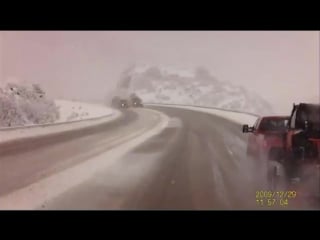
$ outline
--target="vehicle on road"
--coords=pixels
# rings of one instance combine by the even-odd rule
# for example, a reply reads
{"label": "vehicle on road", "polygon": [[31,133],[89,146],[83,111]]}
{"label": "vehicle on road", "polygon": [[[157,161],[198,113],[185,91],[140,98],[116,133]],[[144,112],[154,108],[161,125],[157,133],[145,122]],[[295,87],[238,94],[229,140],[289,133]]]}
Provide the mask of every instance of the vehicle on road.
{"label": "vehicle on road", "polygon": [[[259,118],[253,127],[248,127],[248,125],[243,125],[243,132],[253,132],[249,137],[247,151],[248,155],[257,157],[263,152],[268,155],[268,159],[277,161],[280,165],[273,165],[273,168],[268,167],[267,172],[269,186],[273,189],[279,188],[279,183],[289,189],[302,189],[303,195],[316,200],[319,204],[320,196],[320,104],[315,104],[302,103],[298,104],[294,104],[290,117],[267,117]],[[273,128],[269,123],[266,131],[263,123],[265,118],[272,122]],[[283,170],[283,175],[281,176],[277,173],[280,166]],[[283,123],[275,124],[274,120],[279,121]]]}
{"label": "vehicle on road", "polygon": [[[307,178],[311,177],[311,175],[319,175],[318,183],[320,192],[320,177],[319,173],[320,159],[320,104],[313,104],[301,103],[299,104],[294,104],[288,124],[288,127],[284,143],[284,152],[285,150],[284,165],[287,176],[290,180],[295,179],[303,181]],[[312,170],[308,173],[304,172],[307,168]]]}
{"label": "vehicle on road", "polygon": [[142,99],[139,97],[134,93],[133,93],[128,97],[122,97],[122,98],[118,96],[113,97],[111,104],[113,106],[111,107],[120,108],[139,107],[143,107]]}
{"label": "vehicle on road", "polygon": [[247,125],[243,125],[242,131],[245,133],[251,133],[248,137],[247,151],[247,155],[256,159],[260,159],[265,158],[273,160],[278,160],[282,159],[284,142],[283,142],[286,132],[289,116],[264,116],[257,119],[254,126],[250,127]]}
{"label": "vehicle on road", "polygon": [[128,108],[129,106],[128,100],[124,99],[121,99],[120,102],[120,108]]}
{"label": "vehicle on road", "polygon": [[127,99],[123,99],[117,96],[113,97],[113,98],[111,102],[111,106],[115,108],[127,108],[129,107],[129,103]]}
{"label": "vehicle on road", "polygon": [[281,175],[280,170],[281,164],[284,158],[285,151],[284,148],[285,144],[284,140],[286,136],[287,128],[289,120],[289,116],[264,116],[258,118],[255,123],[254,126],[250,127],[248,125],[244,125],[242,130],[245,134],[249,132],[252,133],[248,136],[247,151],[247,156],[252,158],[260,164],[259,168],[265,169],[266,179],[269,188],[274,190],[279,184]]}
{"label": "vehicle on road", "polygon": [[143,107],[142,100],[142,99],[135,94],[131,94],[130,99],[130,105],[133,107]]}

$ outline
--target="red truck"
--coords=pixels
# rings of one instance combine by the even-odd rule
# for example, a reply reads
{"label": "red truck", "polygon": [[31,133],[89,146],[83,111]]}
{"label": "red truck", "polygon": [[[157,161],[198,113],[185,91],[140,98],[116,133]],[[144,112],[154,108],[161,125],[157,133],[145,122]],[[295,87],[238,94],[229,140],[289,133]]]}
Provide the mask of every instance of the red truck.
{"label": "red truck", "polygon": [[312,196],[318,203],[320,199],[320,104],[299,103],[301,104],[294,104],[290,116],[276,116],[262,117],[258,118],[254,126],[243,125],[242,132],[252,132],[249,137],[247,148],[247,154],[255,158],[260,158],[264,156],[280,163],[284,171],[284,179],[280,180],[280,176],[276,174],[277,170],[274,170],[271,177],[268,168],[268,180],[272,180],[271,187],[276,189],[279,182],[285,182],[286,188],[299,189],[305,193],[301,195]]}
{"label": "red truck", "polygon": [[250,127],[247,125],[243,125],[242,132],[246,133],[250,132],[251,133],[248,138],[247,151],[247,155],[256,159],[260,159],[265,158],[267,159],[278,160],[282,159],[284,152],[283,153],[284,145],[284,140],[287,128],[287,124],[290,116],[264,116],[257,119],[254,126]]}

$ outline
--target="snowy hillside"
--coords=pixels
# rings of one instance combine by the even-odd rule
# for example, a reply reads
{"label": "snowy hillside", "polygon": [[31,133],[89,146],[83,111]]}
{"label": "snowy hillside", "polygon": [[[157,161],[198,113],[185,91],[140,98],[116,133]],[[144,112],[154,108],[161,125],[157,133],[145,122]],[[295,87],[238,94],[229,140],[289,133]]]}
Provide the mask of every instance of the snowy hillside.
{"label": "snowy hillside", "polygon": [[108,116],[113,113],[111,109],[101,105],[72,101],[50,99],[38,84],[18,83],[11,83],[13,82],[0,85],[0,128],[17,127],[28,126],[57,123],[73,121],[90,119]]}
{"label": "snowy hillside", "polygon": [[[29,139],[29,138],[46,136],[52,134],[62,133],[66,131],[75,131],[81,129],[98,125],[114,120],[121,116],[121,112],[104,106],[79,102],[62,100],[57,100],[55,101],[59,108],[61,118],[53,124],[45,125],[30,125],[24,126],[20,128],[0,128],[0,143],[21,139]],[[75,112],[79,117],[70,119],[70,116],[74,115]],[[88,113],[86,115],[80,113]]]}
{"label": "snowy hillside", "polygon": [[0,127],[13,127],[29,125],[40,124],[52,123],[59,119],[59,111],[53,100],[47,97],[45,93],[38,84],[26,85],[13,83],[9,83],[0,87]]}
{"label": "snowy hillside", "polygon": [[204,68],[199,68],[194,71],[182,70],[177,70],[165,67],[145,66],[132,68],[125,71],[118,85],[118,92],[128,91],[137,93],[142,98],[144,102],[153,103],[161,103],[184,104],[212,107],[249,112],[259,114],[272,114],[272,109],[269,103],[264,100],[256,93],[250,92],[244,88],[228,82],[223,82],[216,79]]}

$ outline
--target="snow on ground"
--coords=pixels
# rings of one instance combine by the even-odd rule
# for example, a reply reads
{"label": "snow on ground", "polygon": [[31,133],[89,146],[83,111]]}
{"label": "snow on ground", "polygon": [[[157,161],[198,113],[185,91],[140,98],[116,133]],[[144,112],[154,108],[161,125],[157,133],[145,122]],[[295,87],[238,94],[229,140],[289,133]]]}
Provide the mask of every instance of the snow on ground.
{"label": "snow on ground", "polygon": [[255,116],[243,113],[231,112],[221,110],[211,109],[206,109],[204,108],[200,111],[211,113],[222,117],[234,122],[241,124],[247,124],[250,126],[254,125],[255,121],[257,120],[258,116]]}
{"label": "snow on ground", "polygon": [[152,105],[157,106],[173,107],[178,108],[188,109],[201,112],[210,113],[224,118],[239,124],[247,124],[251,127],[255,122],[257,120],[258,116],[254,116],[249,114],[244,113],[232,112],[231,111],[214,109],[198,107],[188,106],[171,105],[159,104],[145,104],[152,106]]}
{"label": "snow on ground", "polygon": [[110,115],[113,111],[113,110],[103,105],[93,104],[81,102],[74,101],[60,100],[55,100],[56,105],[59,107],[60,117],[60,119],[56,122],[64,122],[71,121],[82,120],[106,116]]}
{"label": "snow on ground", "polygon": [[229,110],[236,110],[264,115],[268,115],[273,114],[272,106],[259,94],[252,92],[245,86],[240,86],[230,82],[217,80],[207,69],[199,68],[193,70],[178,69],[171,66],[145,66],[141,67],[137,66],[123,72],[123,75],[119,81],[114,95],[119,95],[119,92],[135,93],[141,98],[144,103],[154,103],[167,104],[169,103],[219,108]]}
{"label": "snow on ground", "polygon": [[[119,159],[139,145],[154,136],[160,133],[168,126],[169,118],[164,114],[154,111],[159,117],[159,123],[146,131],[146,129],[139,129],[125,136],[125,138],[130,139],[132,134],[135,138],[110,150],[106,152],[74,166],[30,185],[8,194],[0,197],[0,210],[8,209],[13,210],[40,209],[46,202],[63,193],[69,189],[80,184],[94,176],[103,169],[119,162]],[[118,141],[122,139],[114,139]]]}
{"label": "snow on ground", "polygon": [[[62,100],[58,100],[57,103],[60,107],[61,114],[63,118],[59,122],[52,124],[35,125],[31,126],[12,128],[0,128],[0,143],[3,142],[25,138],[36,137],[67,131],[83,128],[111,121],[119,117],[122,114],[118,111],[101,105],[84,103],[69,101]],[[67,118],[73,114],[72,113],[78,114],[78,116],[73,118]],[[85,115],[81,113],[89,113]]]}

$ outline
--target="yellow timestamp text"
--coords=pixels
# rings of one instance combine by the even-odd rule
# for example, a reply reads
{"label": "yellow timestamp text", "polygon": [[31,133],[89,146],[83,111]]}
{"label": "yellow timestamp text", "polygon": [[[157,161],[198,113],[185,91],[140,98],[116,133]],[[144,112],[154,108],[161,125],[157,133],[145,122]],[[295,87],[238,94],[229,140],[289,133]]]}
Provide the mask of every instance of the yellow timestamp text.
{"label": "yellow timestamp text", "polygon": [[278,199],[272,198],[274,199],[256,199],[257,205],[262,207],[266,207],[279,206],[285,207],[289,206],[289,199]]}
{"label": "yellow timestamp text", "polygon": [[295,191],[256,191],[256,197],[257,201],[259,199],[292,199],[296,198],[297,194],[297,192]]}
{"label": "yellow timestamp text", "polygon": [[297,192],[295,191],[256,191],[256,204],[261,207],[270,207],[277,206],[284,207],[288,207],[290,202],[297,197]]}

